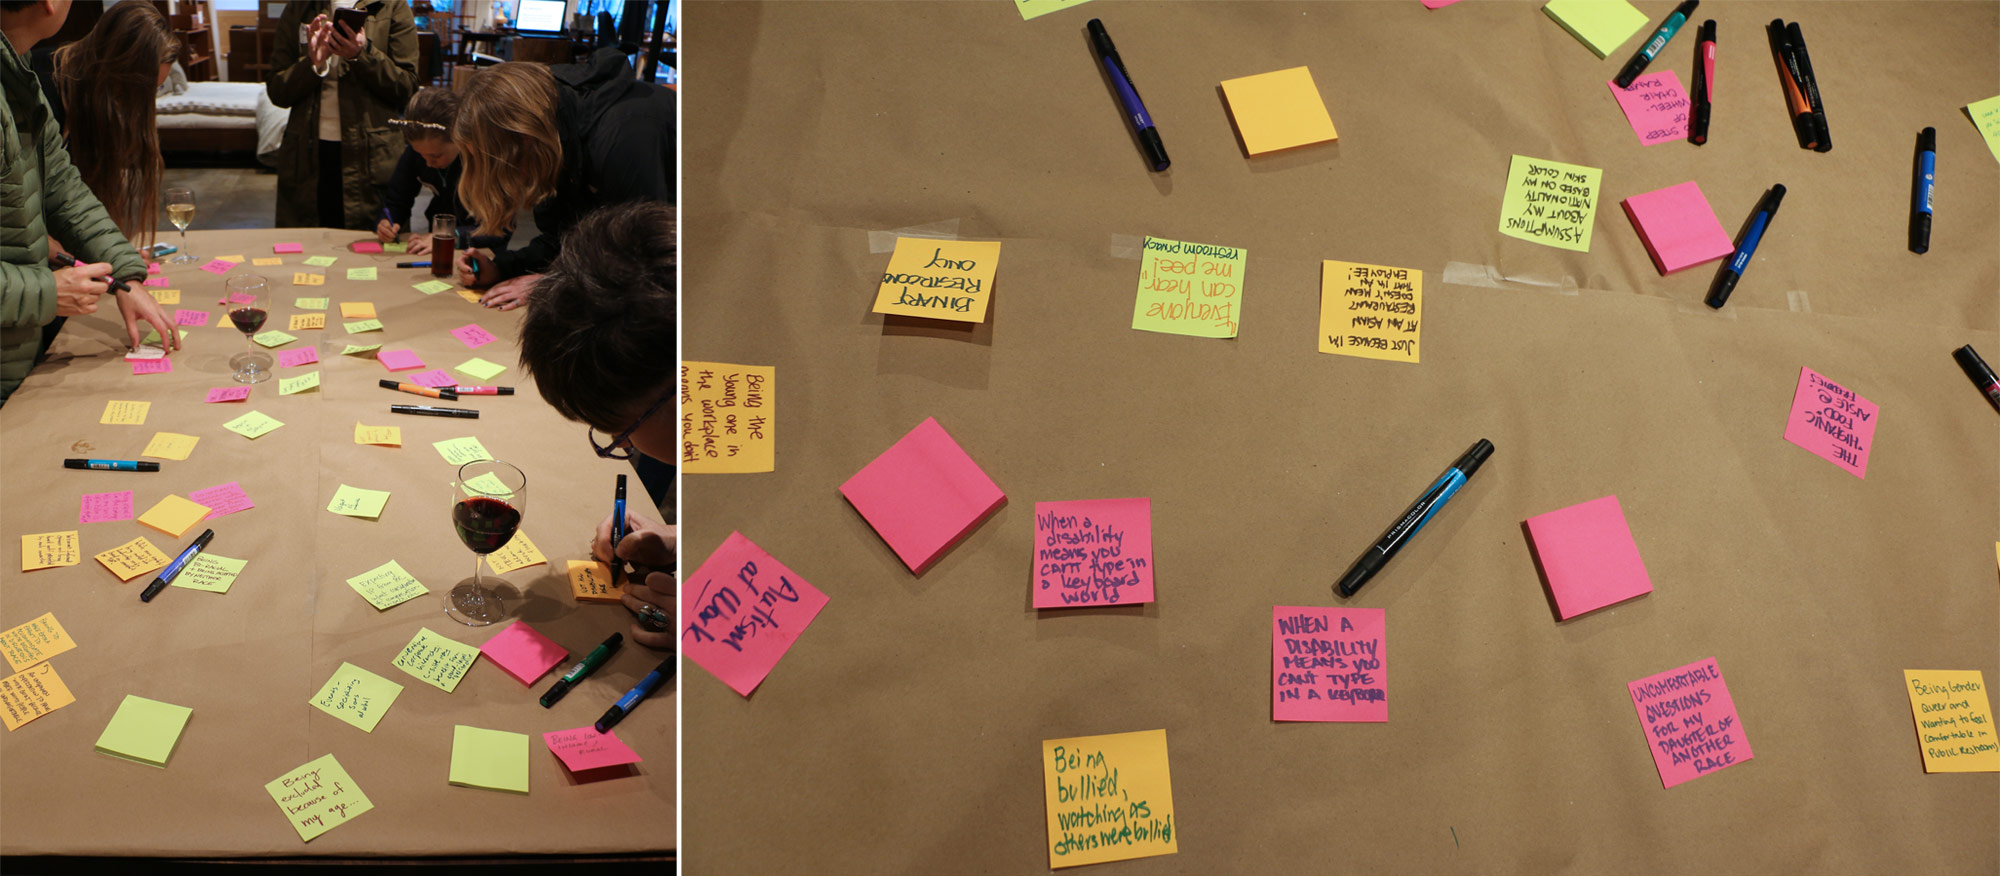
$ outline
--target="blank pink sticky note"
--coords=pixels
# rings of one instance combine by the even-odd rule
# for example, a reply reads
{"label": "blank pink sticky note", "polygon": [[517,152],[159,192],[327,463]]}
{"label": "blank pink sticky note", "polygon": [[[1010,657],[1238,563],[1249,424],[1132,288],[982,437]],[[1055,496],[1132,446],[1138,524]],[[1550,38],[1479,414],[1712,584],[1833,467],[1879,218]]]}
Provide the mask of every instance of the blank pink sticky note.
{"label": "blank pink sticky note", "polygon": [[1784,439],[1826,459],[1859,478],[1864,479],[1879,407],[1809,368],[1802,368],[1784,435]]}
{"label": "blank pink sticky note", "polygon": [[250,387],[242,386],[240,387],[228,387],[211,389],[205,399],[205,403],[232,402],[243,401],[249,397]]}
{"label": "blank pink sticky note", "polygon": [[839,487],[842,494],[915,574],[922,574],[942,553],[970,532],[1005,500],[1004,494],[933,418],[923,422]]}
{"label": "blank pink sticky note", "polygon": [[226,273],[237,264],[219,259],[215,259],[201,266],[200,269],[218,275]]}
{"label": "blank pink sticky note", "polygon": [[1428,9],[1438,9],[1459,2],[1459,0],[1421,0],[1422,4]]}
{"label": "blank pink sticky note", "polygon": [[143,281],[143,286],[150,287],[163,288],[168,286],[170,281],[165,275],[150,277]]}
{"label": "blank pink sticky note", "polygon": [[1753,755],[1727,687],[1715,659],[1711,658],[1629,683],[1628,689],[1644,728],[1645,736],[1664,787],[1670,788],[1687,781],[1751,759]]}
{"label": "blank pink sticky note", "polygon": [[1154,601],[1150,507],[1148,498],[1040,502],[1035,505],[1034,575],[1032,579],[1033,606],[1038,609],[1148,603]]}
{"label": "blank pink sticky note", "polygon": [[1650,580],[1615,494],[1529,518],[1526,522],[1534,550],[1545,575],[1561,619],[1567,619],[1651,592]]}
{"label": "blank pink sticky note", "polygon": [[205,519],[213,519],[253,508],[254,504],[241,488],[238,482],[231,482],[224,484],[190,492],[187,496],[197,503],[212,509]]}
{"label": "blank pink sticky note", "polygon": [[451,330],[450,334],[457,338],[469,348],[477,348],[498,339],[476,324],[469,324],[459,328]]}
{"label": "blank pink sticky note", "polygon": [[158,262],[148,264],[148,268],[147,271],[148,275],[155,275],[162,274],[164,270],[163,266]]}
{"label": "blank pink sticky note", "polygon": [[410,350],[379,351],[376,358],[386,369],[393,372],[423,368],[425,364],[417,354]]}
{"label": "blank pink sticky note", "polygon": [[81,495],[80,506],[79,523],[84,524],[99,522],[129,520],[134,518],[133,501],[133,491],[127,491],[87,494]]}
{"label": "blank pink sticky note", "polygon": [[1627,198],[1621,205],[1661,275],[1671,274],[1686,268],[1728,257],[1734,250],[1734,245],[1695,181],[1688,182]]}
{"label": "blank pink sticky note", "polygon": [[309,347],[278,352],[278,364],[282,367],[293,367],[301,365],[317,363],[319,359],[315,348]]}
{"label": "blank pink sticky note", "polygon": [[1385,609],[1275,606],[1273,613],[1273,721],[1387,722]]}
{"label": "blank pink sticky note", "polygon": [[409,382],[428,387],[438,387],[453,386],[457,384],[457,379],[447,372],[441,369],[435,369],[407,376]]}
{"label": "blank pink sticky note", "polygon": [[562,762],[570,772],[580,772],[610,766],[617,766],[639,762],[643,759],[616,736],[614,732],[598,733],[592,725],[576,729],[548,732],[543,735],[546,745]]}
{"label": "blank pink sticky note", "polygon": [[167,373],[172,371],[171,359],[163,356],[155,359],[128,359],[132,374],[137,375]]}
{"label": "blank pink sticky note", "polygon": [[682,585],[681,612],[683,627],[679,640],[683,653],[746,698],[757,688],[829,601],[827,596],[738,532],[733,532]]}
{"label": "blank pink sticky note", "polygon": [[479,650],[498,666],[524,684],[532,686],[541,676],[567,656],[566,650],[530,627],[524,622],[517,621],[482,645]]}
{"label": "blank pink sticky note", "polygon": [[245,293],[233,293],[228,296],[228,302],[234,304],[251,304],[255,303],[255,296]]}
{"label": "blank pink sticky note", "polygon": [[1629,89],[1619,89],[1614,80],[1606,82],[1643,146],[1687,138],[1691,103],[1676,74],[1671,69],[1638,77]]}
{"label": "blank pink sticky note", "polygon": [[180,326],[201,327],[207,326],[210,314],[206,311],[183,309],[177,309],[175,315],[175,323]]}
{"label": "blank pink sticky note", "polygon": [[273,254],[292,253],[302,253],[302,243],[292,242],[290,243],[278,243],[273,245]]}
{"label": "blank pink sticky note", "polygon": [[356,253],[379,253],[383,252],[382,246],[380,242],[372,241],[355,242],[352,246],[352,251]]}

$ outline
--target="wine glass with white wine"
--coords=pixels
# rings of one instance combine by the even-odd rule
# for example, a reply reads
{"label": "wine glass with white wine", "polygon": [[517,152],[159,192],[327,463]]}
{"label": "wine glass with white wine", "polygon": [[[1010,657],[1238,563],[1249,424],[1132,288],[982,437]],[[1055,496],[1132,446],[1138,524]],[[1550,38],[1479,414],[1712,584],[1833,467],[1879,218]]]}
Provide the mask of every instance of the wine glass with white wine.
{"label": "wine glass with white wine", "polygon": [[176,186],[167,188],[163,199],[171,222],[181,233],[180,252],[167,262],[173,264],[186,264],[196,262],[198,258],[188,249],[185,232],[193,220],[196,206],[194,194],[189,187]]}

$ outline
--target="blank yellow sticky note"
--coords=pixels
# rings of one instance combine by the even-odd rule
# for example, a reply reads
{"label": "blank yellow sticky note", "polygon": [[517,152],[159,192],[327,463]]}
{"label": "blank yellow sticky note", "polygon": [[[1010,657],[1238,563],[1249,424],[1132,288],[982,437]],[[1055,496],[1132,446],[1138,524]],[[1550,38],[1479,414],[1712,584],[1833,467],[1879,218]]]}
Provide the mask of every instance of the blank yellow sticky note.
{"label": "blank yellow sticky note", "polygon": [[330,752],[267,783],[265,789],[279,806],[302,840],[306,842],[372,809],[372,803]]}
{"label": "blank yellow sticky note", "polygon": [[180,304],[180,289],[148,289],[149,294],[160,304]]}
{"label": "blank yellow sticky note", "polygon": [[224,424],[225,428],[251,439],[255,439],[285,425],[282,422],[256,411],[252,411]]}
{"label": "blank yellow sticky note", "polygon": [[502,372],[507,368],[479,357],[475,357],[455,366],[455,369],[480,380],[490,380]]}
{"label": "blank yellow sticky note", "polygon": [[157,432],[140,456],[160,459],[185,461],[198,441],[199,437],[167,432]]}
{"label": "blank yellow sticky note", "polygon": [[965,241],[899,237],[878,290],[873,312],[975,323],[984,322],[1001,243],[997,241]]}
{"label": "blank yellow sticky note", "polygon": [[522,568],[546,562],[545,558],[525,532],[517,530],[512,539],[500,549],[488,555],[485,562],[495,574],[503,574]]}
{"label": "blank yellow sticky note", "polygon": [[[1178,853],[1165,730],[1156,730],[1043,741],[1043,758],[1050,868],[1054,869],[1158,855]],[[1115,810],[1123,817],[1112,821],[1106,810]]]}
{"label": "blank yellow sticky note", "polygon": [[1331,260],[1323,261],[1319,330],[1319,352],[1383,360],[1414,363],[1419,362],[1419,334],[1422,305],[1422,271],[1417,270]]}
{"label": "blank yellow sticky note", "polygon": [[167,565],[170,559],[144,537],[140,536],[125,544],[95,555],[94,558],[124,581],[129,581],[140,575],[154,571]]}
{"label": "blank yellow sticky note", "polygon": [[390,496],[390,492],[356,488],[342,483],[338,488],[328,507],[331,512],[347,516],[370,518],[378,518]]}
{"label": "blank yellow sticky note", "polygon": [[374,306],[371,302],[344,302],[340,304],[341,315],[343,319],[364,319],[373,318],[377,316]]}
{"label": "blank yellow sticky note", "polygon": [[355,426],[355,432],[354,443],[359,444],[401,446],[401,438],[400,427],[394,426],[367,426],[357,422]]}
{"label": "blank yellow sticky note", "polygon": [[246,258],[242,255],[228,255],[218,256],[216,260],[228,262],[234,264],[241,264]]}
{"label": "blank yellow sticky note", "polygon": [[290,378],[282,378],[279,383],[280,395],[287,395],[314,390],[321,386],[321,374],[318,370],[306,374]]}
{"label": "blank yellow sticky note", "polygon": [[427,594],[427,589],[394,560],[346,580],[346,583],[378,609],[386,609],[406,601]]}
{"label": "blank yellow sticky note", "polygon": [[168,494],[139,517],[138,522],[179,538],[195,525],[205,519],[212,509],[178,495]]}
{"label": "blank yellow sticky note", "polygon": [[455,725],[448,782],[453,785],[510,791],[525,794],[529,793],[528,756],[530,739],[525,734]]}
{"label": "blank yellow sticky note", "polygon": [[593,560],[569,560],[566,565],[574,599],[579,602],[608,603],[622,603],[619,588],[613,584],[611,569],[607,564]]}
{"label": "blank yellow sticky note", "polygon": [[434,442],[434,446],[447,463],[457,466],[468,462],[493,459],[476,437],[463,437]]}
{"label": "blank yellow sticky note", "polygon": [[351,725],[371,733],[403,690],[402,685],[350,663],[343,662],[317,693],[309,700],[309,704]]}
{"label": "blank yellow sticky note", "polygon": [[372,281],[377,279],[377,267],[370,266],[346,269],[346,279],[353,281]]}
{"label": "blank yellow sticky note", "polygon": [[56,567],[77,565],[80,561],[79,531],[74,531],[21,535],[22,553],[22,572]]}
{"label": "blank yellow sticky note", "polygon": [[2000,736],[1996,736],[1993,715],[1981,670],[1904,670],[1905,677],[1923,758],[1925,772],[2000,772]]}
{"label": "blank yellow sticky note", "polygon": [[1308,68],[1300,67],[1222,81],[1221,86],[1246,152],[1254,155],[1337,139],[1337,133]]}
{"label": "blank yellow sticky note", "polygon": [[164,768],[192,712],[191,708],[153,700],[128,694],[95,744],[95,749],[101,753],[158,767]]}
{"label": "blank yellow sticky note", "polygon": [[283,259],[279,257],[258,257],[251,260],[253,265],[258,266],[274,266],[283,264]]}
{"label": "blank yellow sticky note", "polygon": [[337,257],[331,256],[314,256],[304,259],[304,265],[319,267],[330,266],[336,262]]}
{"label": "blank yellow sticky note", "polygon": [[681,414],[686,433],[683,437],[682,471],[689,473],[738,473],[775,471],[775,367],[709,362],[685,361],[681,369]]}
{"label": "blank yellow sticky note", "polygon": [[325,284],[325,274],[316,272],[294,272],[293,282],[294,286],[320,286]]}
{"label": "blank yellow sticky note", "polygon": [[321,329],[325,328],[326,315],[321,313],[292,314],[289,319],[288,330],[292,331]]}
{"label": "blank yellow sticky note", "polygon": [[54,710],[73,703],[75,698],[55,672],[52,664],[44,663],[0,680],[0,719],[10,731]]}
{"label": "blank yellow sticky note", "polygon": [[441,280],[431,280],[412,285],[414,288],[428,295],[433,295],[440,292],[449,291],[453,288],[452,284]]}
{"label": "blank yellow sticky note", "polygon": [[1544,13],[1584,44],[1599,58],[1606,58],[1630,37],[1648,24],[1645,14],[1625,0],[1552,0],[1543,7]]}
{"label": "blank yellow sticky note", "polygon": [[129,425],[144,424],[150,407],[150,402],[113,400],[108,402],[100,420],[100,424]]}
{"label": "blank yellow sticky note", "polygon": [[50,612],[32,620],[0,633],[0,652],[14,670],[18,672],[75,647],[75,643]]}

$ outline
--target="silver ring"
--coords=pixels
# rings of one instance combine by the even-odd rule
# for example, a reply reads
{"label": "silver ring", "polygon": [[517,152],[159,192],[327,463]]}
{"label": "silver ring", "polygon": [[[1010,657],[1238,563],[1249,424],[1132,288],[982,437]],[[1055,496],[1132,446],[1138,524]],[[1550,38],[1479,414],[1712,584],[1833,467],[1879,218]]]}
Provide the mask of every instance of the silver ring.
{"label": "silver ring", "polygon": [[642,627],[655,632],[663,632],[671,628],[672,618],[656,606],[649,604],[643,604],[637,613]]}

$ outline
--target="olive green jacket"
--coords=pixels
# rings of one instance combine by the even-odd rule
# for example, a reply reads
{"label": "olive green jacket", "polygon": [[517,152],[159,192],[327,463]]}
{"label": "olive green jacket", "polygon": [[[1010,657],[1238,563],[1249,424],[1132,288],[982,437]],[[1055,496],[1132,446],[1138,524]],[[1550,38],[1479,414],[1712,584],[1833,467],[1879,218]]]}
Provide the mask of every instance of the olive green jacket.
{"label": "olive green jacket", "polygon": [[[133,282],[133,295],[146,275],[146,261],[128,241],[74,168],[40,86],[26,59],[0,34],[0,163],[0,404],[31,371],[42,328],[57,316],[57,284],[48,264],[48,238],[53,234],[82,262],[109,262],[113,267],[113,277]],[[116,307],[107,295],[100,307]]]}
{"label": "olive green jacket", "polygon": [[[405,0],[388,0],[363,28],[369,43],[355,59],[346,61],[338,92],[341,119],[343,212],[345,228],[373,230],[380,215],[381,200],[377,187],[388,183],[404,144],[388,120],[400,117],[417,87],[418,38],[413,15]],[[291,109],[277,165],[276,222],[277,227],[318,227],[319,130],[322,80],[315,72],[299,35],[301,26],[332,10],[330,0],[300,0],[287,4],[274,39],[267,93],[275,106]]]}

